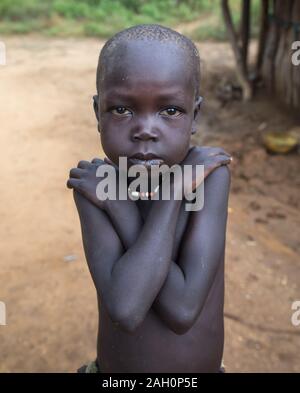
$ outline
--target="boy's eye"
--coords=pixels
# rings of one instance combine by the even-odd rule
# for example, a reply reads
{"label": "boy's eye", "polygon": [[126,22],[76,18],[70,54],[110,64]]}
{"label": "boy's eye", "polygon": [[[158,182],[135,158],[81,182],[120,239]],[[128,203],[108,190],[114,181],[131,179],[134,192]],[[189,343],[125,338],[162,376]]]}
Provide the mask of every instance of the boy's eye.
{"label": "boy's eye", "polygon": [[182,112],[176,108],[174,107],[171,107],[167,108],[160,112],[160,114],[168,116],[176,117],[180,115]]}
{"label": "boy's eye", "polygon": [[127,109],[125,107],[119,106],[119,107],[114,108],[110,111],[114,114],[119,115],[127,115],[132,113]]}

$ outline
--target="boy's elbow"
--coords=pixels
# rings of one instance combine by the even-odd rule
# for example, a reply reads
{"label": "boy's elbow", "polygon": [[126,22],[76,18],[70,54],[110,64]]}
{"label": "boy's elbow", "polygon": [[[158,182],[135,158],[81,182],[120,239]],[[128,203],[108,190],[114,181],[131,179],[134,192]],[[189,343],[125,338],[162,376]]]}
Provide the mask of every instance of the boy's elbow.
{"label": "boy's elbow", "polygon": [[127,333],[132,334],[135,332],[142,322],[143,321],[141,317],[135,312],[132,312],[128,310],[122,309],[118,308],[111,308],[110,312],[110,316],[113,322],[118,325],[121,329]]}
{"label": "boy's elbow", "polygon": [[138,320],[136,320],[133,316],[129,316],[125,318],[121,318],[118,323],[119,323],[120,328],[125,332],[131,334],[135,333],[139,326],[141,325],[142,321]]}
{"label": "boy's elbow", "polygon": [[196,318],[196,313],[191,311],[185,310],[180,310],[182,311],[178,312],[171,322],[170,327],[177,335],[182,335],[186,333],[191,329],[195,322]]}
{"label": "boy's elbow", "polygon": [[182,335],[186,333],[191,329],[194,324],[194,319],[188,318],[190,319],[186,319],[182,318],[184,319],[179,320],[177,324],[175,332],[179,335]]}

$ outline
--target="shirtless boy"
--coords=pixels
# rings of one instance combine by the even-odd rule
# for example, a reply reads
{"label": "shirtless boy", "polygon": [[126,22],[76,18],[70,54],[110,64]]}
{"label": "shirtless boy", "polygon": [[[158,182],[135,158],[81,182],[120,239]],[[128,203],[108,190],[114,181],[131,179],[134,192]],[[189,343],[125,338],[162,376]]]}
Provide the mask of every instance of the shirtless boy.
{"label": "shirtless boy", "polygon": [[[191,147],[190,138],[196,131],[201,99],[199,95],[199,57],[196,47],[189,39],[170,29],[157,25],[138,25],[120,32],[106,43],[100,54],[97,75],[97,94],[93,100],[103,149],[106,155],[105,160],[80,161],[77,168],[71,169],[67,187],[74,189],[74,197],[80,219],[85,256],[98,294],[99,320],[97,363],[98,371],[114,373],[182,373],[219,372],[222,361],[224,337],[223,320],[224,290],[224,258],[230,175],[228,167],[232,157],[222,149],[214,147]],[[154,157],[170,167],[175,164],[204,165],[204,207],[197,211],[186,211],[184,198],[156,199],[99,200],[95,194],[100,178],[95,176],[98,165],[112,165],[118,173],[119,157],[128,157],[128,168],[136,162],[131,156],[136,156],[148,170]],[[172,190],[179,190],[173,178]],[[128,177],[128,186],[133,179]]]}

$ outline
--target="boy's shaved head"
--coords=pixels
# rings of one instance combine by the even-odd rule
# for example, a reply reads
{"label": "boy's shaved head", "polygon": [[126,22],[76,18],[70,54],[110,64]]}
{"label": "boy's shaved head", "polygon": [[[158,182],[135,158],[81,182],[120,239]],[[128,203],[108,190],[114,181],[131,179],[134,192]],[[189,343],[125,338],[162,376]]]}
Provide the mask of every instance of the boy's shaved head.
{"label": "boy's shaved head", "polygon": [[191,74],[195,88],[195,95],[199,96],[200,72],[200,60],[198,51],[194,43],[189,39],[183,35],[169,28],[155,24],[144,24],[142,25],[137,25],[124,30],[115,35],[106,42],[100,53],[97,70],[96,82],[97,92],[101,90],[101,84],[103,80],[105,80],[107,73],[111,72],[115,65],[120,65],[124,52],[126,49],[126,44],[132,41],[154,41],[162,43],[175,44],[176,47],[181,48],[184,52],[184,56],[185,62]]}

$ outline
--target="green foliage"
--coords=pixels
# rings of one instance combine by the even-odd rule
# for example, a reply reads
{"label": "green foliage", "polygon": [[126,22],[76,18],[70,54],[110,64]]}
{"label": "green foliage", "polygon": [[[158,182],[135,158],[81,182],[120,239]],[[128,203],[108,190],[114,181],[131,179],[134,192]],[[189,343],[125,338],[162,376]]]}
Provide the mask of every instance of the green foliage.
{"label": "green foliage", "polygon": [[15,1],[7,0],[0,0],[0,19],[15,21],[20,21],[26,18],[35,18],[51,14],[51,1],[49,0],[42,1],[36,0],[13,0]]}
{"label": "green foliage", "polygon": [[[196,41],[207,40],[211,40],[222,41],[227,40],[227,34],[223,19],[222,11],[220,6],[215,6],[212,12],[208,12],[204,15],[202,19],[196,28],[189,34],[192,39]],[[251,37],[256,37],[258,33],[259,28],[260,6],[261,0],[251,0],[251,13],[250,17],[251,25]],[[229,2],[233,23],[237,32],[238,32],[240,27],[241,11],[241,1],[232,0]],[[213,4],[213,1],[209,3]]]}
{"label": "green foliage", "polygon": [[[0,33],[4,34],[17,33],[23,34],[35,31],[50,35],[60,35],[64,36],[81,35],[96,36],[106,38],[118,31],[130,26],[143,23],[159,23],[172,27],[179,24],[191,22],[195,20],[199,21],[193,30],[189,30],[185,33],[196,40],[207,39],[224,39],[226,36],[221,13],[220,0],[0,0]],[[252,26],[254,33],[257,33],[257,24],[260,0],[252,0]],[[235,24],[239,23],[241,0],[231,0],[230,3]]]}
{"label": "green foliage", "polygon": [[68,19],[74,19],[79,20],[83,19],[90,18],[91,14],[91,8],[87,2],[79,1],[54,0],[52,7],[53,11],[59,15]]}

